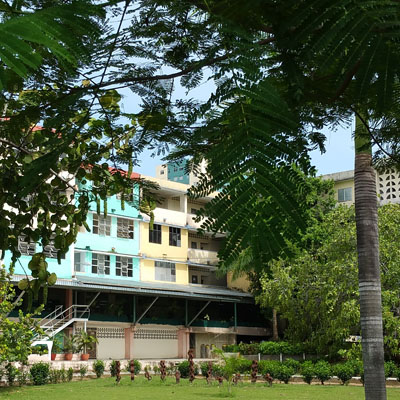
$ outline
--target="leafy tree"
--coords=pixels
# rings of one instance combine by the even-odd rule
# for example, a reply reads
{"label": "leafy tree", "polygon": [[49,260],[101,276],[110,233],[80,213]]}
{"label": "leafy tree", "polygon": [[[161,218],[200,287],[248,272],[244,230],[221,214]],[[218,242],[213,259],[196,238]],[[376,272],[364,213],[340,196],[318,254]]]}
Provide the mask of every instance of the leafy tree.
{"label": "leafy tree", "polygon": [[[360,335],[360,320],[359,299],[357,280],[356,228],[354,207],[340,206],[322,217],[322,221],[309,228],[304,238],[304,247],[299,249],[296,256],[292,260],[282,259],[272,262],[270,276],[265,273],[261,279],[262,291],[257,297],[257,301],[264,306],[275,307],[288,321],[287,336],[295,341],[308,343],[322,354],[329,354],[334,357],[339,349],[343,348],[345,340],[352,334]],[[400,264],[394,255],[399,252],[398,244],[399,234],[397,227],[400,220],[400,205],[385,205],[379,209],[380,252],[381,256],[383,313],[385,342],[385,349],[387,356],[392,358],[398,356],[399,352],[400,315],[398,311],[399,295]]]}
{"label": "leafy tree", "polygon": [[0,329],[1,333],[0,338],[0,365],[4,363],[8,365],[12,362],[16,362],[26,363],[30,354],[32,353],[31,345],[33,337],[37,334],[41,334],[42,331],[33,317],[41,312],[41,308],[37,309],[34,313],[24,315],[22,311],[18,311],[18,318],[9,318],[10,313],[15,310],[20,306],[22,299],[16,299],[14,287],[10,281],[11,275],[6,272],[4,265],[0,269]]}

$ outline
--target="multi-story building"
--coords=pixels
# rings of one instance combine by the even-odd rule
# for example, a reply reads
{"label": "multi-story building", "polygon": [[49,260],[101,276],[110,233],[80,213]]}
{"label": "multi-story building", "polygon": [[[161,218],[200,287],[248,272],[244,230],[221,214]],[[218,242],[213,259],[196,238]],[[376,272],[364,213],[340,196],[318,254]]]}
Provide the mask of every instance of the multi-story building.
{"label": "multi-story building", "polygon": [[[56,272],[59,279],[49,293],[45,314],[58,310],[53,317],[65,318],[64,331],[86,329],[100,341],[92,352],[92,357],[103,358],[172,358],[185,357],[189,348],[194,348],[197,357],[204,357],[211,345],[220,346],[242,340],[256,340],[268,337],[267,321],[261,316],[252,297],[247,291],[247,281],[242,278],[233,281],[231,277],[217,275],[217,254],[223,235],[200,235],[197,229],[200,225],[193,220],[196,211],[212,197],[193,201],[186,196],[189,185],[173,180],[142,177],[157,183],[161,188],[156,192],[157,206],[154,211],[154,221],[147,215],[140,213],[134,202],[126,202],[123,210],[118,195],[107,199],[108,208],[106,217],[103,210],[97,215],[96,204],[92,205],[87,220],[90,232],[83,228],[79,233],[76,242],[58,266],[55,249],[50,246],[44,250],[48,257],[50,272]],[[21,240],[21,257],[15,271],[15,281],[23,280],[31,254],[42,249],[37,245],[29,245]],[[133,197],[138,196],[138,188],[133,188]],[[9,254],[3,262],[7,265],[10,258]]]}
{"label": "multi-story building", "polygon": [[[391,169],[382,173],[376,172],[376,183],[378,200],[380,205],[383,205],[389,203],[396,203],[400,201],[400,172]],[[340,172],[324,175],[321,178],[334,181],[335,199],[340,204],[350,205],[354,203],[354,170],[350,170],[348,171]]]}

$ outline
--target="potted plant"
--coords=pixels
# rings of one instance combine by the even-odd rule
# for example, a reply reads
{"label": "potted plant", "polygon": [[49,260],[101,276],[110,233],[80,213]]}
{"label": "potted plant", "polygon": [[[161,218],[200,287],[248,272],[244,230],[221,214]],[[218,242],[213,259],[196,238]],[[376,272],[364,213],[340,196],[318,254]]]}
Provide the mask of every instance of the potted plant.
{"label": "potted plant", "polygon": [[56,338],[54,338],[53,341],[53,343],[51,355],[51,359],[53,362],[56,358],[56,355],[59,354],[61,354],[63,350],[61,344],[60,340]]}
{"label": "potted plant", "polygon": [[78,351],[82,351],[81,358],[81,360],[86,361],[90,358],[89,357],[88,351],[90,351],[98,341],[96,337],[87,333],[88,332],[82,331],[77,335],[77,337]]}
{"label": "potted plant", "polygon": [[64,335],[64,348],[65,360],[68,361],[72,360],[73,354],[77,352],[77,339],[76,335]]}

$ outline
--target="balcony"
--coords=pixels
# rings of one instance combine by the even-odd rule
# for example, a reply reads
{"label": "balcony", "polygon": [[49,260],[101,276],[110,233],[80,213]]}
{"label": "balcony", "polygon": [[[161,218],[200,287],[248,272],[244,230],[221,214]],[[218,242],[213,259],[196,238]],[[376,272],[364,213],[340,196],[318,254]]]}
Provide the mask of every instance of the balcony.
{"label": "balcony", "polygon": [[190,248],[189,250],[188,248],[188,258],[191,263],[209,265],[217,265],[218,262],[217,251],[194,249]]}
{"label": "balcony", "polygon": [[184,226],[186,225],[186,217],[185,213],[178,211],[174,211],[163,208],[157,207],[154,211],[154,222],[157,223],[162,223],[171,225]]}
{"label": "balcony", "polygon": [[202,222],[195,222],[194,219],[197,216],[194,214],[188,213],[186,219],[186,224],[193,228],[198,229],[201,227]]}

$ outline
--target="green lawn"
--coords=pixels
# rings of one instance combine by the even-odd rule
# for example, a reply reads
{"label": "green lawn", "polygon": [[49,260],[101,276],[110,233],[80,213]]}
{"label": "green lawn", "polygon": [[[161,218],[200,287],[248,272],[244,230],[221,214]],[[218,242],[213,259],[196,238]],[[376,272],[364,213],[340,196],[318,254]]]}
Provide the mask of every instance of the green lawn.
{"label": "green lawn", "polygon": [[[221,388],[215,383],[209,387],[204,380],[197,380],[190,386],[187,380],[181,380],[180,384],[176,385],[174,379],[168,378],[167,382],[162,383],[159,377],[155,377],[152,381],[148,382],[142,377],[136,379],[132,384],[128,376],[124,376],[119,386],[116,386],[114,378],[109,377],[98,379],[92,379],[61,384],[51,384],[43,386],[37,386],[6,388],[0,388],[0,399],[49,400],[77,399],[90,400],[122,400],[126,399],[173,400],[184,400],[191,399],[206,400],[226,398],[228,395],[226,383]],[[265,399],[272,400],[276,399],[293,400],[311,399],[322,400],[350,400],[364,399],[363,387],[333,385],[329,386],[297,384],[274,384],[272,388],[258,383],[254,385],[247,383],[242,383],[232,389],[232,397],[236,399],[251,400]],[[388,388],[388,400],[400,399],[400,388]]]}

